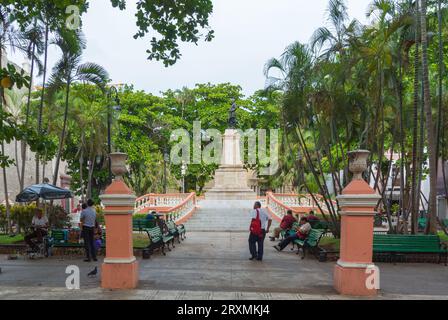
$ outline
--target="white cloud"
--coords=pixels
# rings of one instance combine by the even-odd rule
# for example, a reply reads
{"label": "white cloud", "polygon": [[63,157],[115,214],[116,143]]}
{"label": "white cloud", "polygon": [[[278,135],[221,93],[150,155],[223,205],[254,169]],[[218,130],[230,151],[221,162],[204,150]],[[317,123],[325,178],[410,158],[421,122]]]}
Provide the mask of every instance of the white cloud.
{"label": "white cloud", "polygon": [[[125,12],[112,8],[109,0],[90,1],[90,9],[83,19],[83,27],[88,43],[83,60],[101,64],[109,71],[114,83],[132,83],[136,88],[155,93],[169,89],[175,89],[184,86],[192,87],[197,83],[210,82],[214,83],[229,82],[241,85],[247,95],[264,86],[263,66],[269,58],[279,56],[287,45],[295,41],[308,42],[314,30],[325,23],[324,18],[328,0],[215,0],[211,24],[217,36],[211,43],[200,42],[198,46],[187,44],[181,45],[182,59],[174,66],[165,68],[161,62],[147,60],[146,50],[149,46],[149,40],[134,40],[133,35],[136,31],[134,11],[131,7]],[[350,16],[365,22],[365,13],[370,0],[347,0]],[[57,59],[58,51],[53,47],[50,53],[50,66]],[[129,0],[129,8],[133,1]]]}

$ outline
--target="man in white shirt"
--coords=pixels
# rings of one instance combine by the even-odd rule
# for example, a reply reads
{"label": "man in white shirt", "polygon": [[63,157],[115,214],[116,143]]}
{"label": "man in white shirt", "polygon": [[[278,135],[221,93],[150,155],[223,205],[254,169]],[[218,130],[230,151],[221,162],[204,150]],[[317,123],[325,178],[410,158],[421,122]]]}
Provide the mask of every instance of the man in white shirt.
{"label": "man in white shirt", "polygon": [[35,213],[32,219],[32,224],[31,226],[33,230],[34,231],[26,236],[25,237],[25,241],[34,251],[37,248],[36,243],[32,240],[36,238],[38,243],[43,241],[43,236],[45,236],[49,233],[47,231],[49,223],[48,218],[44,215],[42,210],[36,207],[35,212]]}
{"label": "man in white shirt", "polygon": [[[250,216],[252,220],[257,218],[257,212],[261,221],[262,236],[256,235],[251,232],[249,238],[249,248],[251,256],[249,260],[253,261],[254,260],[263,261],[264,246],[264,242],[266,235],[269,231],[272,221],[271,217],[266,210],[261,208],[261,203],[257,201],[254,205],[254,210],[252,211]],[[256,249],[258,244],[258,250]]]}
{"label": "man in white shirt", "polygon": [[302,217],[300,220],[299,224],[301,224],[295,229],[296,233],[288,237],[282,241],[281,241],[279,245],[273,247],[278,251],[282,251],[292,242],[296,240],[306,240],[309,234],[312,229],[311,225],[308,221],[308,217]]}

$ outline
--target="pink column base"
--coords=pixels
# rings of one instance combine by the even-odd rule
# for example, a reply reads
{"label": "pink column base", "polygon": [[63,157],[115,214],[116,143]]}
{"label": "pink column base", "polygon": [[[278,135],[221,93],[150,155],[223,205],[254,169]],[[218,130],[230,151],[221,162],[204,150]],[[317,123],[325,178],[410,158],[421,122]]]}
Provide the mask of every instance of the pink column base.
{"label": "pink column base", "polygon": [[101,272],[102,278],[101,287],[105,289],[134,289],[138,286],[139,276],[139,266],[137,261],[130,263],[103,263]]}
{"label": "pink column base", "polygon": [[366,268],[347,268],[336,265],[334,269],[334,287],[339,293],[343,295],[358,296],[376,296],[378,293],[376,289],[368,289],[366,285],[366,281],[369,275],[366,272]]}

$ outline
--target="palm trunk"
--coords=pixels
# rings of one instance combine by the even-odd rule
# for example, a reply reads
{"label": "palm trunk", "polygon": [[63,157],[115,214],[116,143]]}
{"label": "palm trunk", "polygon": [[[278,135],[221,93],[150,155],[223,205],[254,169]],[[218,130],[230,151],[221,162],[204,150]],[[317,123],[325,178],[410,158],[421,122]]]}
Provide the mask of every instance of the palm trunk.
{"label": "palm trunk", "polygon": [[417,178],[418,170],[417,172],[418,160],[418,118],[419,96],[419,77],[420,73],[419,52],[419,34],[418,32],[419,28],[418,17],[419,9],[418,1],[416,1],[415,17],[416,21],[415,36],[415,42],[414,65],[414,85],[413,118],[413,133],[412,156],[412,169],[411,212],[411,217],[412,221],[411,224],[412,234],[418,234],[418,227],[419,197],[417,193]]}
{"label": "palm trunk", "polygon": [[80,179],[81,197],[81,201],[84,202],[84,186],[83,173],[84,159],[83,148],[81,148],[80,153],[79,163],[80,167]]}
{"label": "palm trunk", "polygon": [[94,162],[91,158],[89,161],[88,177],[87,194],[87,198],[90,199],[92,198],[92,183],[94,167]]}
{"label": "palm trunk", "polygon": [[429,80],[428,51],[427,27],[426,14],[427,7],[426,0],[421,0],[421,10],[420,14],[421,18],[422,57],[422,68],[424,92],[424,105],[426,117],[427,141],[429,161],[430,188],[429,205],[429,211],[427,233],[436,234],[437,232],[436,194],[437,190],[437,168],[436,139],[434,129],[434,123],[431,105],[431,96]]}
{"label": "palm trunk", "polygon": [[[37,128],[38,135],[42,135],[42,125],[43,109],[45,90],[47,70],[48,57],[49,35],[49,25],[48,20],[45,25],[45,42],[44,47],[45,45],[44,54],[44,62],[43,79],[41,95],[38,117],[38,130]],[[35,170],[36,178],[36,184],[40,183],[39,162],[39,155],[40,154],[36,153],[36,172]]]}
{"label": "palm trunk", "polygon": [[[32,91],[32,85],[34,73],[34,67],[35,61],[34,57],[35,51],[35,44],[32,45],[31,59],[31,63],[30,78],[31,78],[28,92],[27,103],[26,111],[25,126],[28,126],[30,110],[31,97]],[[26,141],[22,141],[21,146],[21,173],[19,178],[20,184],[20,191],[24,190],[25,174],[26,161],[27,149],[27,145]]]}
{"label": "palm trunk", "polygon": [[[6,203],[5,210],[6,208],[7,229],[7,233],[11,233],[11,219],[9,202],[8,187],[6,173],[6,166],[2,166],[3,179],[4,189],[4,196]],[[4,113],[3,107],[4,95],[4,91],[3,87],[0,86],[0,131],[3,130],[3,117]],[[3,69],[2,53],[1,48],[2,48],[2,44],[0,41],[0,69]],[[5,155],[4,140],[2,140],[1,143],[1,155],[3,156]],[[1,41],[1,36],[0,39]]]}
{"label": "palm trunk", "polygon": [[[437,139],[436,146],[436,155],[438,160],[440,155],[440,151],[441,137],[443,116],[443,84],[444,68],[443,64],[444,62],[443,58],[444,48],[443,48],[442,25],[443,22],[442,17],[441,0],[438,0],[438,35],[439,41],[438,64],[438,112],[437,131],[436,135]],[[437,168],[438,173],[440,168]]]}
{"label": "palm trunk", "polygon": [[[401,50],[400,46],[399,53],[399,71],[398,80],[396,86],[399,104],[399,110],[400,132],[400,191],[400,215],[398,218],[399,220],[406,217],[405,210],[404,196],[405,190],[405,179],[404,175],[405,157],[405,148],[404,129],[403,108],[402,85],[402,67]],[[406,229],[404,233],[408,233]]]}
{"label": "palm trunk", "polygon": [[56,185],[58,177],[60,160],[62,156],[62,152],[63,150],[66,133],[67,122],[68,118],[69,99],[70,91],[70,79],[67,79],[66,90],[65,108],[64,115],[63,126],[60,138],[57,156],[56,158],[56,162],[54,170],[53,181],[53,185]]}

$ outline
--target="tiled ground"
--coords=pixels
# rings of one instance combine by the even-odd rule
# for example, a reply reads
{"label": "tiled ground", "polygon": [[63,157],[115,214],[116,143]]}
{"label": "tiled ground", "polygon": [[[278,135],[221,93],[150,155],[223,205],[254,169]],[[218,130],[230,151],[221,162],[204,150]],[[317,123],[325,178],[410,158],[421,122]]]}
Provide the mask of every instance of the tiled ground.
{"label": "tiled ground", "polygon": [[[332,273],[334,262],[319,263],[313,256],[301,261],[295,253],[288,250],[282,253],[275,252],[270,241],[265,242],[265,258],[263,263],[248,261],[247,234],[241,233],[216,232],[212,233],[200,232],[187,234],[188,238],[165,257],[157,253],[148,260],[140,260],[140,282],[138,290],[113,292],[99,289],[100,277],[88,278],[87,273],[96,265],[92,263],[85,263],[79,258],[53,258],[41,260],[22,260],[8,261],[5,256],[0,256],[0,299],[40,298],[57,299],[201,299],[207,300],[246,299],[343,299],[332,289]],[[380,298],[387,299],[412,298],[419,299],[448,299],[448,267],[435,264],[380,264],[382,289]],[[65,270],[68,265],[78,265],[81,271],[81,290],[70,291],[65,288]]]}

